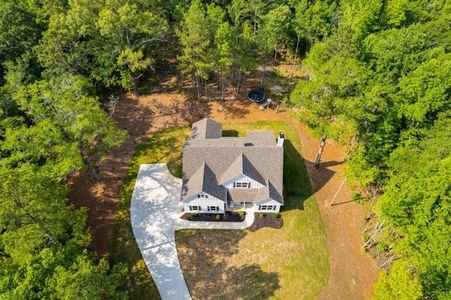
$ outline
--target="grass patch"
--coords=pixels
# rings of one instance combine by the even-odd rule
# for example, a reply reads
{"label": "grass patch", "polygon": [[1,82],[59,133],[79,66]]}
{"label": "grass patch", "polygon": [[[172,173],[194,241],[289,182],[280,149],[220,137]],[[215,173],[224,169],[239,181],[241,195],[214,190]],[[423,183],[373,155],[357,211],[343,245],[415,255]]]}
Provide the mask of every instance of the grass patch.
{"label": "grass patch", "polygon": [[116,263],[123,262],[128,265],[127,287],[129,292],[129,299],[159,299],[160,297],[158,292],[137,245],[132,231],[130,219],[130,202],[140,164],[151,163],[167,163],[169,170],[175,177],[182,177],[182,171],[181,148],[189,132],[188,128],[176,128],[174,129],[160,131],[154,134],[139,145],[131,159],[128,173],[124,181],[123,190],[116,215],[113,240],[110,248],[111,260]]}
{"label": "grass patch", "polygon": [[324,228],[316,201],[312,195],[312,191],[304,162],[300,154],[300,140],[294,128],[279,121],[260,121],[251,123],[224,124],[224,129],[228,136],[244,136],[247,130],[271,130],[277,133],[283,129],[286,138],[284,146],[284,169],[285,205],[281,213],[284,221],[282,229],[263,228],[254,232],[242,231],[184,230],[176,232],[177,246],[181,265],[189,288],[193,298],[202,299],[218,298],[225,299],[231,298],[258,299],[274,298],[283,299],[312,299],[320,292],[327,282],[329,271],[328,253]]}

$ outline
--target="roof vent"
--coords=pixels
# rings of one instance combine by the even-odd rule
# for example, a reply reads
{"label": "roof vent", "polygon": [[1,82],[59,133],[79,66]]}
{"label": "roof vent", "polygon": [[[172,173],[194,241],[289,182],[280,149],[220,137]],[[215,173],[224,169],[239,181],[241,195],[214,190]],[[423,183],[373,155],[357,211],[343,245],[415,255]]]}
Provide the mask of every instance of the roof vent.
{"label": "roof vent", "polygon": [[247,142],[249,143],[244,143],[244,146],[249,147],[250,146],[254,146],[254,144],[252,143]]}

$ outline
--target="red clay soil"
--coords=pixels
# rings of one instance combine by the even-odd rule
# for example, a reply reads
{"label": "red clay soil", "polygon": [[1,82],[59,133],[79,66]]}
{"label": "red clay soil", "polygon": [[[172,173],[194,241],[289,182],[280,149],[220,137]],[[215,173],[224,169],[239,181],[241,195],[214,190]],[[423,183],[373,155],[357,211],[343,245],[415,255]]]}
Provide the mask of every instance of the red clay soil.
{"label": "red clay soil", "polygon": [[127,172],[129,159],[141,140],[151,133],[161,129],[183,124],[189,124],[206,116],[212,117],[218,120],[243,121],[277,119],[291,124],[297,128],[302,144],[302,154],[305,159],[325,226],[330,256],[330,277],[327,285],[317,299],[364,299],[370,296],[378,271],[375,261],[367,254],[362,251],[362,242],[365,212],[365,208],[351,200],[351,193],[346,182],[337,197],[334,206],[329,207],[329,203],[343,181],[343,162],[345,155],[343,148],[333,143],[326,144],[321,165],[318,171],[312,166],[318,147],[318,141],[309,135],[303,125],[291,118],[288,112],[276,113],[272,110],[260,111],[257,105],[251,104],[244,98],[244,92],[239,96],[239,101],[231,100],[207,103],[190,99],[187,95],[173,90],[177,83],[175,77],[163,83],[148,96],[138,98],[126,97],[120,100],[113,117],[121,128],[127,129],[129,136],[123,146],[114,150],[100,162],[101,181],[92,183],[83,172],[73,179],[71,199],[77,206],[88,207],[88,226],[93,233],[92,249],[96,251],[100,257],[108,256],[108,246],[112,237],[114,217],[124,178]]}
{"label": "red clay soil", "polygon": [[[328,284],[316,299],[366,299],[370,298],[373,286],[377,278],[379,271],[375,260],[368,254],[363,252],[363,232],[365,224],[366,209],[363,205],[352,201],[351,191],[346,181],[340,190],[344,177],[343,173],[345,154],[342,147],[331,142],[325,147],[320,168],[316,169],[312,163],[315,159],[319,145],[319,141],[312,138],[301,124],[297,124],[298,131],[302,145],[302,154],[306,162],[308,171],[311,179],[316,199],[318,203],[326,230],[330,259],[330,275]],[[339,191],[331,207],[330,203],[338,191]]]}
{"label": "red clay soil", "polygon": [[113,115],[113,119],[117,122],[118,127],[127,130],[129,136],[121,147],[114,149],[98,163],[101,180],[94,183],[84,171],[71,179],[71,191],[70,200],[78,207],[86,207],[88,212],[87,226],[92,231],[92,240],[91,249],[97,252],[99,257],[108,257],[108,247],[112,237],[115,212],[122,190],[123,181],[127,173],[129,161],[137,146],[144,138],[152,132],[179,124],[187,124],[191,117],[196,117],[197,113],[190,113],[194,111],[198,112],[203,110],[196,107],[188,101],[185,95],[174,93],[172,89],[176,82],[176,78],[171,78],[166,82],[161,83],[158,88],[153,91],[152,95],[137,98],[130,96],[120,99]]}

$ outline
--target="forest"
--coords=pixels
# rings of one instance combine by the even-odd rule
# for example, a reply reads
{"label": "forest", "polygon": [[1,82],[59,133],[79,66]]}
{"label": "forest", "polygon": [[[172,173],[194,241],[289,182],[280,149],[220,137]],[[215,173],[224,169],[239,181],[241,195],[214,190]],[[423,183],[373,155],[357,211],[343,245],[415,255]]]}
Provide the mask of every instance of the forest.
{"label": "forest", "polygon": [[222,93],[239,92],[242,81],[258,67],[289,60],[301,65],[309,73],[295,87],[285,104],[296,109],[296,117],[305,123],[325,146],[330,139],[343,144],[348,148],[347,175],[359,191],[356,195],[361,201],[374,202],[374,234],[362,238],[364,245],[372,245],[387,257],[386,266],[374,288],[374,299],[451,299],[451,204],[449,192],[451,173],[451,126],[450,109],[451,75],[451,2],[444,0],[184,0],[62,0],[1,0],[0,5],[0,299],[127,299],[127,265],[98,258],[89,248],[91,235],[86,226],[87,210],[75,207],[69,200],[70,178],[84,169],[95,182],[100,177],[96,164],[105,153],[124,142],[127,134],[110,118],[119,97],[125,93],[142,94],[156,74],[172,60],[181,76],[193,80],[196,101],[205,96],[209,83],[215,83]]}

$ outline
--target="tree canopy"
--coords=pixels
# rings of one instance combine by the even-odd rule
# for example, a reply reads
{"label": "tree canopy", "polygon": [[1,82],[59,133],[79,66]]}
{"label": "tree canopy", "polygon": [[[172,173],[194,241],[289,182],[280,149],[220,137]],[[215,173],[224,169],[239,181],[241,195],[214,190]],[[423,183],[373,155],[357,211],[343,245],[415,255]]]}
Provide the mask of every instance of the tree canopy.
{"label": "tree canopy", "polygon": [[448,16],[450,7],[446,1],[342,1],[337,8],[338,12],[337,26],[313,44],[304,64],[310,72],[309,80],[301,80],[291,96],[292,103],[300,107],[299,115],[318,135],[331,137],[348,145],[349,154],[347,170],[348,176],[363,187],[376,187],[382,195],[376,205],[377,216],[386,227],[378,240],[378,249],[392,253],[395,259],[389,274],[382,274],[375,290],[375,297],[379,299],[444,299],[449,297],[451,289],[449,271],[450,253],[445,245],[449,245],[450,217],[449,180],[450,76],[449,35],[450,25]]}
{"label": "tree canopy", "polygon": [[377,241],[380,251],[393,257],[393,261],[379,279],[374,294],[377,299],[447,299],[451,297],[449,237],[450,227],[449,175],[451,61],[450,56],[450,2],[443,0],[230,0],[226,1],[90,0],[5,0],[0,3],[0,293],[4,299],[107,299],[128,298],[124,287],[125,265],[113,265],[89,252],[90,234],[86,227],[86,210],[73,207],[68,198],[68,180],[77,172],[86,170],[94,181],[100,177],[96,165],[103,155],[124,141],[126,133],[115,125],[108,109],[108,98],[132,91],[137,95],[154,82],[156,70],[168,70],[168,61],[176,63],[183,80],[195,82],[198,99],[208,95],[207,89],[214,82],[225,98],[227,88],[238,96],[243,79],[255,71],[257,65],[276,65],[281,59],[302,64],[307,76],[299,81],[291,95],[290,105],[296,107],[297,115],[321,141],[317,164],[327,140],[333,139],[348,146],[347,176],[362,189],[376,189],[378,197],[375,210],[378,218],[386,226]]}

